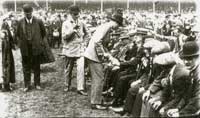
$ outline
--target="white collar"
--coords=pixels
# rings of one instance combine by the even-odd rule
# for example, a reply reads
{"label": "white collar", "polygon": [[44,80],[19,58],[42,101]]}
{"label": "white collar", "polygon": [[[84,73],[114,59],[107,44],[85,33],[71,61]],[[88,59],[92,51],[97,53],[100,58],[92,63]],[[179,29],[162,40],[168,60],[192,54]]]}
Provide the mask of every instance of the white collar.
{"label": "white collar", "polygon": [[[33,18],[32,16],[30,20],[29,20],[26,18],[25,18],[28,24],[29,23],[33,24],[32,23]],[[29,22],[29,21],[30,21],[31,22]]]}

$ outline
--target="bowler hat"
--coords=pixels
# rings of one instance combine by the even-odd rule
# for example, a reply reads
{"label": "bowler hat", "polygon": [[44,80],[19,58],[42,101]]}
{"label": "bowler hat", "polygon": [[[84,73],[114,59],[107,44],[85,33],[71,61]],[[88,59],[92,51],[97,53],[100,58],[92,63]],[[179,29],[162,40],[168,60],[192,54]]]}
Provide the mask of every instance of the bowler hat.
{"label": "bowler hat", "polygon": [[183,48],[179,55],[180,55],[180,58],[184,58],[198,56],[199,54],[199,47],[197,43],[198,42],[193,41],[190,41],[186,42],[183,46]]}
{"label": "bowler hat", "polygon": [[71,5],[69,8],[69,12],[72,13],[79,13],[80,11],[79,7],[75,5]]}
{"label": "bowler hat", "polygon": [[25,4],[24,3],[23,8],[24,13],[28,14],[33,12],[33,9],[31,5],[29,4]]}
{"label": "bowler hat", "polygon": [[123,14],[120,12],[121,13],[117,12],[113,14],[111,18],[111,20],[115,21],[116,22],[121,26],[122,26],[123,22]]}

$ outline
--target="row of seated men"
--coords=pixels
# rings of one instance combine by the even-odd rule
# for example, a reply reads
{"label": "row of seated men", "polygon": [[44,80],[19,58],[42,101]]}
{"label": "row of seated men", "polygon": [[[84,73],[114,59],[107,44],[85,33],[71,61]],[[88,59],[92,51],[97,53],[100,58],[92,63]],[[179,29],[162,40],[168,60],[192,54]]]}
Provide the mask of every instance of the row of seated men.
{"label": "row of seated men", "polygon": [[107,101],[111,101],[111,105],[110,109],[122,115],[129,116],[140,117],[138,116],[147,117],[155,117],[166,116],[170,117],[185,116],[197,115],[200,108],[200,96],[200,91],[198,73],[198,65],[199,47],[197,41],[189,41],[185,42],[183,46],[176,52],[178,49],[177,42],[173,40],[161,41],[157,41],[152,38],[149,38],[149,36],[141,36],[137,37],[134,37],[134,41],[128,42],[126,39],[119,43],[125,46],[114,45],[111,51],[113,54],[113,56],[120,60],[120,66],[118,67],[111,64],[105,64],[105,73],[106,80],[103,95]]}

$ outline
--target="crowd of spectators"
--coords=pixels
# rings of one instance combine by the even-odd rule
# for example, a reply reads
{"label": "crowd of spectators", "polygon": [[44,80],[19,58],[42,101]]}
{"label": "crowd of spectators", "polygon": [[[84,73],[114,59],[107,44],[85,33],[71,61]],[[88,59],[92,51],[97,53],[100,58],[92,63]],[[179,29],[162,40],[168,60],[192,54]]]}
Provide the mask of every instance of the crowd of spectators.
{"label": "crowd of spectators", "polygon": [[[200,103],[199,93],[200,86],[198,74],[198,64],[199,48],[198,44],[199,37],[198,18],[195,13],[187,13],[183,14],[173,13],[159,13],[131,11],[123,11],[123,24],[117,31],[113,31],[109,34],[111,39],[108,46],[109,51],[114,59],[118,60],[120,64],[115,64],[105,59],[103,61],[105,76],[104,90],[102,94],[104,97],[104,103],[110,106],[109,108],[115,112],[128,116],[141,116],[152,117],[165,116],[172,117],[177,116],[198,115],[200,108],[199,102]],[[62,48],[62,38],[61,34],[62,23],[68,18],[68,13],[60,12],[56,12],[52,13],[44,10],[37,10],[33,14],[43,20],[46,30],[48,42],[51,48]],[[110,20],[110,18],[112,11],[101,13],[98,11],[86,11],[82,10],[80,14],[80,18],[86,25],[91,36],[96,28],[100,25]],[[16,14],[14,12],[1,16],[2,21],[9,24],[11,33],[14,38],[18,19],[22,18],[22,14]]]}

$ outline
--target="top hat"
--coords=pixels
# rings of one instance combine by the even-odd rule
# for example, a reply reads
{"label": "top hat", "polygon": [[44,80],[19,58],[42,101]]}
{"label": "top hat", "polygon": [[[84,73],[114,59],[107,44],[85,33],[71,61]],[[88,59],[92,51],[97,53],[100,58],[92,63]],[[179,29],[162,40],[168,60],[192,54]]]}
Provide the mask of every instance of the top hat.
{"label": "top hat", "polygon": [[69,12],[72,13],[79,13],[80,11],[79,7],[75,5],[71,5],[69,8]]}
{"label": "top hat", "polygon": [[199,56],[199,47],[197,43],[198,42],[193,41],[190,41],[186,42],[183,46],[183,48],[179,55],[180,55],[181,59],[182,58],[192,57]]}
{"label": "top hat", "polygon": [[23,8],[24,13],[29,14],[33,12],[33,9],[31,5],[29,4],[25,4],[24,3]]}

